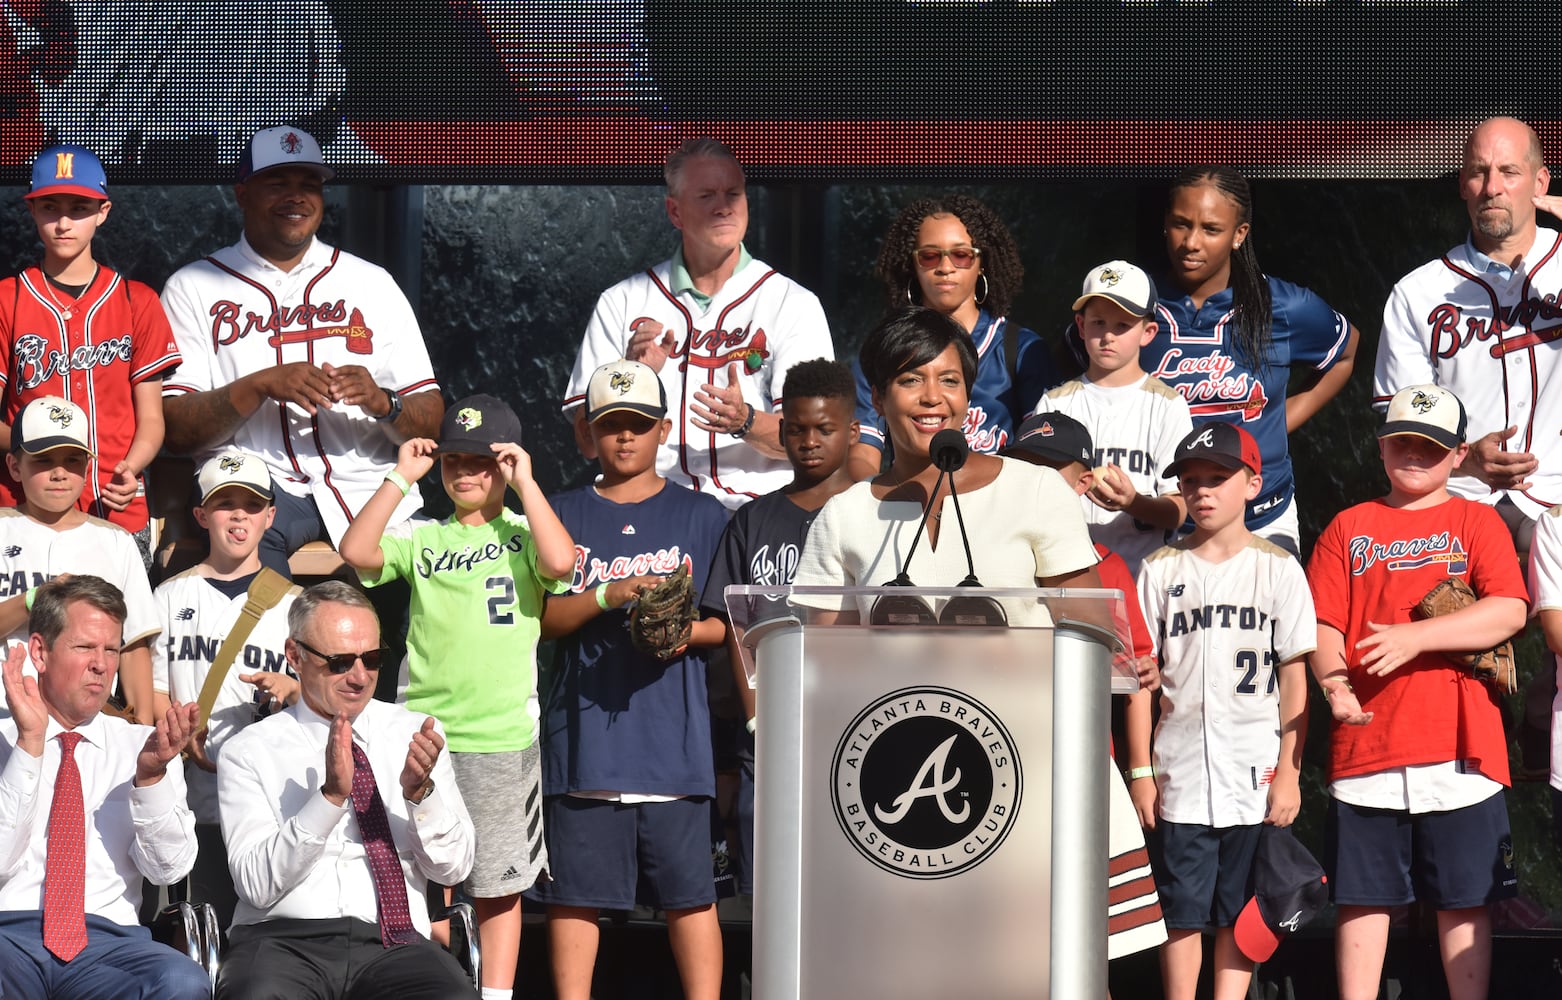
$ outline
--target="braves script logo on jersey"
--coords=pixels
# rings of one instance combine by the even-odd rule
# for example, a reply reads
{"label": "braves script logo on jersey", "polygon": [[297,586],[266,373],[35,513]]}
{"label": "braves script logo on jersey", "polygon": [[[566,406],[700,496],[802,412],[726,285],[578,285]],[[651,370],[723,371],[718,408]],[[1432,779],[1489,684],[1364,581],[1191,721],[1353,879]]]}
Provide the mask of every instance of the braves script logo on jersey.
{"label": "braves script logo on jersey", "polygon": [[[764,329],[751,326],[737,326],[726,330],[720,329],[702,330],[691,328],[687,336],[670,353],[670,357],[686,357],[688,364],[711,370],[721,368],[733,361],[743,361],[747,373],[757,372],[771,355],[767,348],[767,338]],[[641,322],[658,322],[652,317],[641,316],[628,323],[628,330],[632,334]]]}
{"label": "braves script logo on jersey", "polygon": [[601,583],[645,575],[669,575],[677,571],[680,565],[686,565],[693,574],[692,559],[682,553],[678,546],[630,556],[619,556],[609,560],[593,558],[589,547],[577,545],[571,590],[578,593],[594,588]]}
{"label": "braves script logo on jersey", "polygon": [[1468,568],[1466,550],[1460,539],[1449,532],[1440,532],[1427,537],[1411,539],[1399,539],[1386,543],[1377,542],[1370,536],[1354,536],[1349,543],[1351,574],[1359,577],[1379,561],[1384,562],[1389,571],[1413,570],[1432,564],[1443,563],[1449,576],[1463,576]]}
{"label": "braves script logo on jersey", "polygon": [[305,303],[292,307],[281,306],[266,314],[245,310],[240,304],[220,299],[209,310],[213,343],[219,346],[230,345],[256,332],[269,333],[268,345],[273,347],[333,337],[343,338],[350,353],[365,355],[372,353],[373,332],[367,326],[360,310],[354,307],[349,314],[345,300],[321,303]]}
{"label": "braves script logo on jersey", "polygon": [[[1555,295],[1532,296],[1523,301],[1498,310],[1493,317],[1467,316],[1458,305],[1444,302],[1434,306],[1427,317],[1431,352],[1438,359],[1449,359],[1474,342],[1499,341],[1489,346],[1490,357],[1499,358],[1511,352],[1545,344],[1562,337],[1562,322],[1536,329],[1533,324],[1537,319],[1552,320],[1562,318],[1562,306]],[[1527,328],[1528,332],[1510,339],[1502,339],[1504,333],[1517,327]]]}
{"label": "braves script logo on jersey", "polygon": [[20,390],[33,389],[56,376],[65,377],[72,371],[86,371],[96,367],[106,367],[117,362],[130,363],[132,355],[132,337],[128,333],[120,337],[111,338],[94,345],[77,346],[67,354],[59,350],[50,350],[46,339],[35,334],[25,334],[16,340],[14,369],[12,381]]}
{"label": "braves script logo on jersey", "polygon": [[1236,372],[1237,360],[1217,349],[1206,355],[1184,357],[1181,348],[1170,348],[1151,375],[1173,385],[1189,404],[1190,412],[1195,416],[1206,416],[1241,412],[1243,422],[1257,420],[1268,402],[1262,383],[1249,372]]}
{"label": "braves script logo on jersey", "polygon": [[1008,731],[987,707],[961,692],[938,687],[912,687],[889,693],[864,709],[843,732],[832,761],[831,797],[840,827],[863,857],[892,874],[915,879],[944,878],[973,868],[995,852],[1011,829],[1021,798],[1022,772]]}

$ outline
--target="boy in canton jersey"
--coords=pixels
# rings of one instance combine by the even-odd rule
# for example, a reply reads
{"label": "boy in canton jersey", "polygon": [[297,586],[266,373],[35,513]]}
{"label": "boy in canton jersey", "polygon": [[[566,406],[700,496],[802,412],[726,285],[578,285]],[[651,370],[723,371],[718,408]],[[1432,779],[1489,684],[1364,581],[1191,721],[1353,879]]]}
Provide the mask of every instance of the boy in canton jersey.
{"label": "boy in canton jersey", "polygon": [[727,630],[719,617],[696,621],[687,651],[664,663],[632,648],[624,605],[680,565],[689,568],[698,596],[726,524],[726,510],[715,498],[676,486],[656,473],[657,450],[670,432],[665,391],[652,368],[621,359],[596,369],[588,382],[585,417],[602,473],[594,485],[557,496],[555,504],[577,547],[570,593],[549,597],[544,615],[544,637],[559,639],[544,698],[544,789],[552,881],[536,885],[532,894],[547,904],[555,989],[561,1000],[585,1000],[590,994],[601,909],[627,910],[641,902],[665,910],[674,958],[686,997],[716,1000],[721,987],[722,941],[716,914],[710,836],[714,772],[704,650],[724,644]]}
{"label": "boy in canton jersey", "polygon": [[151,644],[161,628],[136,541],[121,527],[82,512],[78,503],[86,485],[92,457],[88,416],[78,405],[59,397],[41,397],[24,406],[13,423],[7,467],[23,493],[17,507],[0,509],[0,630],[6,650],[28,644],[28,614],[32,590],[57,575],[96,574],[122,590],[128,611],[124,626],[119,668],[121,690],[138,723],[153,724]]}
{"label": "boy in canton jersey", "polygon": [[1085,495],[1085,514],[1092,540],[1115,551],[1136,574],[1144,557],[1164,544],[1167,532],[1182,525],[1186,511],[1167,470],[1177,444],[1192,427],[1189,405],[1174,389],[1140,369],[1139,350],[1155,337],[1157,296],[1153,282],[1139,267],[1119,259],[1090,270],[1072,307],[1089,363],[1085,375],[1045,391],[1034,412],[1058,411],[1084,424],[1094,441],[1094,474]]}
{"label": "boy in canton jersey", "polygon": [[[165,713],[170,701],[199,702],[212,665],[243,612],[250,588],[261,568],[258,546],[274,515],[270,473],[258,457],[230,450],[209,458],[197,471],[195,519],[209,534],[209,552],[202,562],[160,584],[153,593],[163,632],[153,654],[154,711]],[[300,588],[293,587],[254,624],[236,654],[212,703],[207,728],[194,739],[185,768],[188,804],[195,816],[199,854],[190,876],[191,901],[212,903],[222,927],[228,926],[237,900],[218,819],[216,768],[223,742],[246,725],[297,699],[299,684],[282,651],[288,635],[287,611]]]}
{"label": "boy in canton jersey", "polygon": [[[1155,827],[1154,767],[1150,764],[1152,691],[1159,683],[1150,634],[1139,603],[1134,578],[1123,559],[1103,544],[1095,542],[1102,587],[1122,590],[1135,668],[1142,689],[1126,698],[1124,721],[1128,765],[1126,788],[1114,762],[1109,779],[1109,855],[1108,958],[1120,958],[1157,946],[1166,940],[1166,930],[1156,893],[1143,831]],[[1088,430],[1079,422],[1062,413],[1046,412],[1032,415],[1021,424],[1004,456],[1055,469],[1077,494],[1083,495],[1093,486],[1093,444]]]}
{"label": "boy in canton jersey", "polygon": [[[34,162],[31,187],[25,198],[43,246],[42,263],[0,283],[0,444],[4,444],[23,405],[46,394],[68,398],[87,411],[88,444],[93,453],[80,509],[119,525],[135,535],[146,562],[150,552],[149,515],[139,477],[162,446],[164,431],[161,398],[162,377],[181,363],[170,326],[157,296],[147,285],[126,278],[96,262],[91,243],[110,211],[105,171],[95,155],[81,146],[62,145],[44,150]],[[12,505],[19,494],[14,479],[0,475],[0,504]]]}
{"label": "boy in canton jersey", "polygon": [[1156,646],[1161,674],[1161,716],[1152,740],[1157,817],[1150,850],[1170,938],[1162,950],[1163,984],[1167,1000],[1194,1000],[1202,961],[1201,929],[1215,925],[1214,996],[1218,1000],[1237,1000],[1247,995],[1253,967],[1237,947],[1233,926],[1251,893],[1253,861],[1262,825],[1289,826],[1300,807],[1299,778],[1307,699],[1303,658],[1315,648],[1317,627],[1304,569],[1287,551],[1249,532],[1244,522],[1245,506],[1262,488],[1260,451],[1252,436],[1233,424],[1212,421],[1187,435],[1179,444],[1168,472],[1176,476],[1194,531],[1145,558],[1138,579],[1139,599]]}
{"label": "boy in canton jersey", "polygon": [[[852,369],[844,363],[822,358],[800,363],[787,371],[782,394],[781,441],[793,470],[791,484],[738,508],[727,525],[703,592],[702,613],[726,620],[728,613],[723,595],[729,585],[781,586],[791,584],[809,527],[825,502],[854,484],[847,465],[852,447],[859,442],[859,424],[854,414],[856,387]],[[739,783],[737,813],[737,891],[753,894],[754,731],[755,701],[734,636],[728,635],[728,656],[749,726],[739,742]],[[767,617],[759,607],[751,608],[750,625]]]}
{"label": "boy in canton jersey", "polygon": [[[1502,519],[1492,508],[1449,494],[1448,478],[1466,457],[1466,414],[1459,399],[1444,387],[1420,385],[1401,388],[1391,399],[1378,444],[1390,487],[1386,497],[1348,508],[1331,522],[1315,544],[1308,571],[1320,621],[1312,669],[1328,700],[1333,718],[1325,856],[1331,894],[1338,907],[1336,938],[1339,993],[1344,1000],[1377,996],[1393,907],[1418,900],[1436,909],[1440,951],[1452,999],[1485,998],[1491,965],[1490,903],[1518,892],[1504,791],[1509,782],[1508,754],[1496,690],[1441,656],[1441,652],[1490,649],[1525,627],[1527,595],[1512,542]],[[1480,599],[1455,613],[1414,622],[1409,612],[1434,585],[1453,577],[1464,579]]]}
{"label": "boy in canton jersey", "polygon": [[[521,895],[551,866],[542,834],[541,756],[531,704],[536,680],[536,652],[545,592],[562,592],[574,563],[574,543],[533,478],[531,458],[521,446],[521,422],[509,406],[488,394],[461,399],[444,413],[439,440],[411,439],[400,445],[396,466],[343,535],[339,552],[370,588],[401,578],[411,586],[405,701],[408,708],[434,716],[443,724],[458,785],[468,803],[476,832],[476,856],[464,890],[474,899],[483,954],[483,997],[507,1000],[512,995],[521,935]],[[456,509],[446,521],[407,520],[386,533],[387,524],[414,483],[433,468],[437,456],[444,488]],[[522,514],[505,507],[507,486],[519,496]]]}

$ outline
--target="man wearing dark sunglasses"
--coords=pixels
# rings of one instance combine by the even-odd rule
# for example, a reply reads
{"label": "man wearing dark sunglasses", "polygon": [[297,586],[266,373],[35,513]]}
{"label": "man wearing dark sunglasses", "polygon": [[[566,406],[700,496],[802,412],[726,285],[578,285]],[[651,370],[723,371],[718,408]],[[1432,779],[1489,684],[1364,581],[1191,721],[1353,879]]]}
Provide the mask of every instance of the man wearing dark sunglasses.
{"label": "man wearing dark sunglasses", "polygon": [[466,875],[473,861],[474,830],[453,775],[441,728],[435,719],[373,698],[378,671],[396,666],[380,642],[379,622],[366,596],[346,583],[333,580],[304,590],[289,609],[288,661],[300,679],[299,702],[243,731],[228,742],[219,771],[219,809],[239,902],[216,995],[222,999],[285,995],[441,998],[472,990],[456,960],[427,939],[430,926],[423,895],[428,882],[457,885]]}

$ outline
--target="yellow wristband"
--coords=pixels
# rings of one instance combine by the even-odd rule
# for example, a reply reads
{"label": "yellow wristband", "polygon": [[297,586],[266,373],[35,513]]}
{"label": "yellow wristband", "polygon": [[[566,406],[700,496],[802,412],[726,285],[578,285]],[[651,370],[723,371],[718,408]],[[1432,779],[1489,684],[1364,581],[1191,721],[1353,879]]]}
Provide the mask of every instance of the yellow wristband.
{"label": "yellow wristband", "polygon": [[397,487],[401,492],[403,496],[409,495],[413,485],[402,475],[394,469],[385,475],[384,480]]}
{"label": "yellow wristband", "polygon": [[603,582],[596,588],[595,595],[598,606],[604,611],[612,609],[607,598],[608,582]]}
{"label": "yellow wristband", "polygon": [[1155,776],[1155,771],[1152,765],[1132,768],[1128,771],[1128,777],[1130,781],[1142,778],[1151,778]]}

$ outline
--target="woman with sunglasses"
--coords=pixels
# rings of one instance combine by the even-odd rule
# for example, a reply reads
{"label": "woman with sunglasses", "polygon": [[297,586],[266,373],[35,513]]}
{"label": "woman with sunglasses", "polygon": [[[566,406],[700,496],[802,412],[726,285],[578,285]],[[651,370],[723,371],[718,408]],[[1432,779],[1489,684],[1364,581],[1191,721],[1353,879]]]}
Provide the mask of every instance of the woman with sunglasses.
{"label": "woman with sunglasses", "polygon": [[[904,208],[886,233],[875,270],[887,291],[886,316],[911,306],[924,306],[950,318],[971,335],[977,352],[977,370],[970,388],[969,408],[963,428],[973,452],[995,453],[1005,447],[1016,426],[1035,405],[1043,390],[1063,380],[1038,334],[1011,323],[1006,314],[1020,290],[1023,272],[1018,249],[1007,228],[987,204],[966,195],[950,195],[916,200]],[[879,473],[886,441],[884,426],[873,411],[871,385],[857,367],[857,416],[861,426],[861,442],[853,448],[848,468],[859,481]]]}
{"label": "woman with sunglasses", "polygon": [[[1169,275],[1158,282],[1160,324],[1154,340],[1141,351],[1141,368],[1177,389],[1189,404],[1195,426],[1214,419],[1237,423],[1252,434],[1260,446],[1265,481],[1260,495],[1247,506],[1247,528],[1297,555],[1300,538],[1287,433],[1301,426],[1344,387],[1352,370],[1359,334],[1356,327],[1309,289],[1263,274],[1257,263],[1251,236],[1252,198],[1247,178],[1229,167],[1195,167],[1181,173],[1172,184],[1163,229],[1170,266]],[[1292,367],[1307,371],[1299,387],[1287,395]]]}

